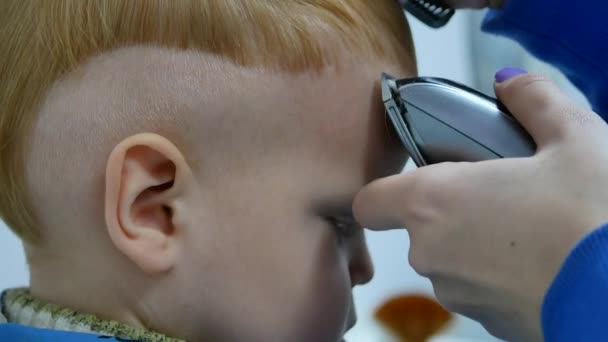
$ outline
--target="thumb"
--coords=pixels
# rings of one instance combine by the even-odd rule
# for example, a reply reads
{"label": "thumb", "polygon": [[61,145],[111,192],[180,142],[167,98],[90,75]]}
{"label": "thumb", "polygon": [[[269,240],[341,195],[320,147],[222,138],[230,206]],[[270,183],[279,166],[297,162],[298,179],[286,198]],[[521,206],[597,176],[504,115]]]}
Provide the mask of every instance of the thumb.
{"label": "thumb", "polygon": [[429,217],[434,217],[443,198],[448,198],[447,194],[455,192],[452,185],[457,183],[454,177],[461,173],[462,169],[458,167],[461,163],[441,163],[426,166],[409,172],[375,180],[360,190],[353,202],[353,215],[356,221],[363,227],[374,230],[387,230],[401,228],[415,229],[416,223],[427,221]]}
{"label": "thumb", "polygon": [[356,221],[362,226],[369,229],[380,230],[396,229],[405,225],[403,212],[405,208],[414,183],[410,174],[401,174],[379,179],[362,188],[356,196],[353,202],[353,214]]}
{"label": "thumb", "polygon": [[532,136],[539,147],[557,141],[562,140],[571,133],[579,129],[581,125],[595,120],[594,114],[577,105],[552,82],[540,75],[528,74],[523,70],[511,68],[505,68],[496,74],[495,91],[499,99]]}

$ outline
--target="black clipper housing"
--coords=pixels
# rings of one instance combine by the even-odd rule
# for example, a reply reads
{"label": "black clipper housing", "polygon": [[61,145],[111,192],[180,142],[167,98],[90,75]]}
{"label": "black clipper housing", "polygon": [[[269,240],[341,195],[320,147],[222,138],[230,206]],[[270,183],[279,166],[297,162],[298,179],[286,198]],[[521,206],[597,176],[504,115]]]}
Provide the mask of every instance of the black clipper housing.
{"label": "black clipper housing", "polygon": [[399,0],[402,8],[427,25],[433,28],[439,28],[445,26],[449,21],[455,12],[454,9],[448,7],[443,0]]}

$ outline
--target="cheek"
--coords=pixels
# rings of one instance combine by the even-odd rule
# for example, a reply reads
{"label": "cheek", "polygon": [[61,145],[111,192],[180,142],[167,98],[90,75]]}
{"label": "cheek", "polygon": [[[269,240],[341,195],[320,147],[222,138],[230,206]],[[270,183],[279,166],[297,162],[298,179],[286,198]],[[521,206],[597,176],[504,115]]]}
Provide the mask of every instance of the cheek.
{"label": "cheek", "polygon": [[[188,264],[192,279],[200,280],[199,291],[214,295],[201,299],[200,303],[220,319],[222,325],[239,326],[245,335],[243,340],[309,341],[337,341],[342,337],[343,329],[349,313],[351,297],[351,287],[346,253],[338,248],[334,231],[319,220],[302,217],[302,211],[284,207],[281,216],[263,206],[257,211],[252,204],[246,215],[235,213],[216,224],[214,229],[201,227],[201,233],[188,240],[189,258],[183,261]],[[241,336],[232,336],[231,340],[238,340]]]}
{"label": "cheek", "polygon": [[[312,179],[310,174],[302,175],[303,170],[310,170],[310,164],[301,165],[294,163],[271,163],[278,166],[271,168],[266,164],[246,173],[254,179],[223,176],[231,182],[214,182],[220,191],[214,196],[212,191],[205,191],[207,203],[203,201],[189,227],[190,235],[184,238],[182,261],[189,276],[192,293],[199,293],[199,309],[204,311],[205,321],[236,334],[221,340],[300,341],[335,341],[340,339],[350,309],[351,287],[346,253],[338,248],[335,233],[327,223],[310,212],[309,196],[310,184],[299,184],[303,180]],[[281,168],[277,165],[288,165],[289,170]],[[239,327],[238,332],[232,327]]]}
{"label": "cheek", "polygon": [[338,341],[341,337],[342,331],[348,316],[351,294],[350,279],[345,255],[337,248],[334,232],[329,228],[314,222],[308,225],[298,226],[292,224],[299,221],[294,220],[289,228],[291,237],[283,239],[281,251],[271,256],[264,262],[273,266],[260,282],[264,289],[260,296],[268,298],[275,306],[273,310],[274,322],[280,322],[287,317],[290,317],[281,326],[287,328],[276,340],[295,341]]}
{"label": "cheek", "polygon": [[[307,284],[301,288],[300,301],[298,336],[307,341],[335,341],[340,339],[349,314],[351,298],[351,287],[346,258],[343,251],[337,249],[333,236],[324,239],[317,253],[311,256],[307,274],[302,274],[302,280],[307,280]],[[330,230],[328,235],[334,235]]]}
{"label": "cheek", "polygon": [[[257,261],[249,266],[250,269],[257,269],[259,273],[255,277],[255,284],[249,284],[257,289],[257,298],[264,298],[263,302],[268,305],[272,323],[268,324],[282,333],[271,340],[292,341],[337,341],[342,337],[343,329],[349,313],[351,296],[350,276],[345,252],[338,248],[334,231],[319,220],[311,219],[303,219],[294,214],[286,225],[276,224],[269,227],[270,232],[265,241],[275,241],[257,250]],[[271,236],[279,238],[274,240]]]}

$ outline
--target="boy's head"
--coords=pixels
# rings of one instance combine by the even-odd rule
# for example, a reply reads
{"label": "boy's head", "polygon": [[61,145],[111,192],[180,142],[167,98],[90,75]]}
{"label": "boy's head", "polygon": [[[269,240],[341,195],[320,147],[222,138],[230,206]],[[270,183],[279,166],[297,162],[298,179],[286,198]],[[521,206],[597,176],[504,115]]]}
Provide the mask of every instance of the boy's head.
{"label": "boy's head", "polygon": [[405,159],[396,140],[390,139],[379,94],[379,74],[414,75],[415,65],[410,33],[396,0],[225,0],[133,1],[70,0],[44,1],[8,0],[0,3],[0,214],[24,242],[30,264],[32,293],[46,300],[189,340],[338,341],[354,319],[350,288],[371,279],[372,270],[361,228],[354,223],[350,213],[353,196],[368,181],[399,171]]}

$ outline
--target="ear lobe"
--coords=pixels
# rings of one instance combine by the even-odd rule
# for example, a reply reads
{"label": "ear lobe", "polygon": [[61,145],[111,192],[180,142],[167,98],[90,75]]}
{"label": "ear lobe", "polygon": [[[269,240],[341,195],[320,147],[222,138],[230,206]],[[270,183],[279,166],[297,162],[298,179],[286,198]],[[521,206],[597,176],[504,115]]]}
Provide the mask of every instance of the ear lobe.
{"label": "ear lobe", "polygon": [[176,202],[183,200],[186,178],[191,177],[190,170],[179,150],[168,140],[155,134],[140,134],[128,138],[115,147],[109,157],[106,172],[105,214],[108,232],[116,247],[143,270],[149,273],[167,272],[175,263],[175,234],[179,233],[175,224]]}

